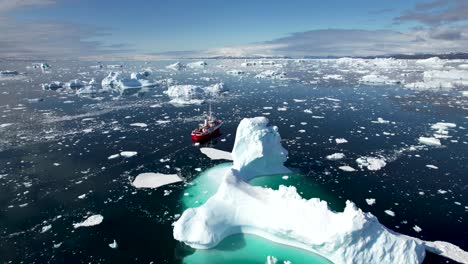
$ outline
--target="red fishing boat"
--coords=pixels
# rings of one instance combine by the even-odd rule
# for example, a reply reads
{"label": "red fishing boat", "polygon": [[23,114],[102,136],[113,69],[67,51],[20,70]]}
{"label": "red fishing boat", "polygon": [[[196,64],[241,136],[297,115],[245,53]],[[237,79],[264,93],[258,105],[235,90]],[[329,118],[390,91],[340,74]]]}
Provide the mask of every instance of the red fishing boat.
{"label": "red fishing boat", "polygon": [[209,112],[204,121],[204,124],[200,124],[199,128],[196,129],[192,131],[191,136],[193,141],[203,141],[219,135],[220,133],[220,128],[222,124],[222,122],[221,121],[216,119],[212,114],[211,110],[211,106],[210,104]]}

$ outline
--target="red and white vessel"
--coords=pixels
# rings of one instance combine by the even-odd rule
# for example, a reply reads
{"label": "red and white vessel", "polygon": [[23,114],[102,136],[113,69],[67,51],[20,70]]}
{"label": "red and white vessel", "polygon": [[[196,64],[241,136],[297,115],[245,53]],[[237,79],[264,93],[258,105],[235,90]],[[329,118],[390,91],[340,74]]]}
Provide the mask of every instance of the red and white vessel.
{"label": "red and white vessel", "polygon": [[204,124],[200,124],[199,128],[196,129],[192,131],[191,136],[193,141],[203,141],[219,135],[220,133],[220,127],[222,126],[222,122],[221,121],[216,119],[212,114],[211,109],[211,104],[210,106],[208,115],[205,119]]}

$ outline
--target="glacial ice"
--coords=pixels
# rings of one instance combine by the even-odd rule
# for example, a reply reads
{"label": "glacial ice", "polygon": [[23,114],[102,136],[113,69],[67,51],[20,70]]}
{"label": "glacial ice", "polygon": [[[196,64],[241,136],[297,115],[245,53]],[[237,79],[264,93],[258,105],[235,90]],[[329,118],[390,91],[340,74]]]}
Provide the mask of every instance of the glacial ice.
{"label": "glacial ice", "polygon": [[[196,249],[208,249],[214,247],[228,236],[239,233],[246,233],[260,236],[275,242],[301,248],[321,255],[336,263],[422,263],[426,250],[450,257],[455,260],[466,259],[466,252],[451,244],[444,242],[428,242],[396,233],[386,228],[370,213],[364,213],[348,200],[344,212],[335,212],[330,210],[327,203],[317,198],[306,200],[299,195],[295,187],[279,186],[278,190],[253,186],[247,181],[259,175],[279,174],[286,170],[283,164],[286,160],[287,152],[281,145],[277,127],[267,126],[268,120],[263,117],[259,118],[243,119],[239,125],[232,154],[233,164],[231,168],[227,168],[224,175],[212,175],[220,182],[217,192],[199,207],[187,209],[175,223],[173,232],[174,238]],[[369,199],[368,203],[372,205],[375,201]],[[389,214],[395,213],[387,209]]]}
{"label": "glacial ice", "polygon": [[182,181],[182,180],[177,174],[173,174],[151,173],[142,173],[138,175],[137,175],[133,182],[132,183],[133,186],[137,188],[158,188],[158,187]]}

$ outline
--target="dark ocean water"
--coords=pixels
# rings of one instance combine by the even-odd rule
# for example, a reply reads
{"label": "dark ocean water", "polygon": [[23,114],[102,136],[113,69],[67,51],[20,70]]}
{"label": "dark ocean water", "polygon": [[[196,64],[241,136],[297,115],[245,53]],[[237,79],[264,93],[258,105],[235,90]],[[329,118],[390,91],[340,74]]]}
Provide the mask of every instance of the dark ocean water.
{"label": "dark ocean water", "polygon": [[[264,248],[265,254],[273,255],[286,250],[293,255],[310,254],[281,246],[264,247],[272,243],[259,238],[234,237],[214,251],[200,255],[173,239],[171,225],[184,210],[183,197],[186,190],[199,173],[223,162],[208,160],[190,140],[190,131],[197,126],[208,105],[172,106],[163,92],[167,87],[158,87],[130,95],[107,93],[94,98],[84,98],[68,93],[42,90],[39,84],[55,80],[67,81],[85,76],[94,77],[99,82],[108,72],[91,70],[88,63],[54,63],[50,73],[25,68],[29,62],[4,63],[2,67],[26,72],[18,79],[0,79],[0,124],[12,124],[0,128],[0,263],[168,263],[197,263],[192,256],[202,256],[198,263],[223,263],[229,258],[229,245],[244,248],[244,255],[254,254],[249,249]],[[360,208],[377,216],[380,222],[392,230],[426,240],[446,240],[468,251],[468,227],[467,223],[468,197],[467,99],[454,92],[420,92],[407,90],[397,86],[367,86],[332,80],[311,85],[307,71],[291,67],[288,73],[300,80],[259,80],[248,76],[240,77],[227,75],[216,66],[204,71],[174,72],[163,70],[170,62],[125,63],[124,71],[137,71],[151,66],[154,79],[172,78],[182,84],[210,84],[223,81],[230,90],[228,94],[211,103],[217,117],[225,122],[220,137],[202,145],[230,151],[234,143],[236,127],[242,118],[264,115],[269,118],[271,124],[279,127],[283,145],[290,153],[286,164],[296,175],[289,184],[296,185],[306,198],[319,197],[326,200],[334,210],[342,210],[346,200],[351,200]],[[145,172],[178,173],[186,182],[154,189],[136,189],[130,184],[137,174]],[[451,138],[442,140],[443,147],[420,146],[418,137],[432,135],[431,125],[441,121],[456,123],[457,127],[448,131]],[[377,172],[359,168],[354,160],[362,156],[384,156],[388,164]],[[100,214],[105,218],[101,224],[91,227],[73,228],[74,224],[93,214]],[[107,160],[109,156],[122,151],[138,151],[137,157]],[[344,153],[347,157],[338,161],[329,161],[325,157],[336,152]],[[258,179],[259,185],[278,186],[278,179],[271,178],[266,180]],[[425,263],[446,263],[444,259],[429,254]],[[244,263],[265,263],[265,255],[256,259],[239,259]],[[337,168],[347,164],[359,171],[346,172]],[[345,138],[349,143],[336,145],[335,138]],[[380,117],[391,122],[387,124],[372,123]],[[148,128],[132,127],[131,123],[146,123]],[[369,206],[365,198],[376,198],[376,204]],[[114,240],[119,244],[117,250],[109,247]],[[215,61],[209,64],[228,64],[233,62]],[[202,81],[199,77],[212,77],[213,81]],[[385,210],[392,210],[396,216],[386,215]],[[415,232],[413,225],[419,226],[423,231]],[[34,98],[43,98],[40,102],[27,101]],[[161,119],[171,123],[158,124]],[[411,146],[419,146],[416,150],[409,150]],[[50,230],[40,232],[50,224]],[[429,164],[439,168],[430,170]]]}

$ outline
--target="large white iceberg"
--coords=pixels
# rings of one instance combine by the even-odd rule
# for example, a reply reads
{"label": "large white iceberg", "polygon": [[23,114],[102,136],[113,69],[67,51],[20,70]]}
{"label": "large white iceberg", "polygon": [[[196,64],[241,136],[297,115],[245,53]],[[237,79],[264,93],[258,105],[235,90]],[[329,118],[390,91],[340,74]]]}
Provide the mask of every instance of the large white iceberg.
{"label": "large white iceberg", "polygon": [[259,175],[284,173],[289,170],[282,165],[287,156],[287,152],[281,145],[277,127],[270,127],[266,118],[260,117],[242,120],[237,130],[236,139],[232,153],[233,165],[224,175],[219,175],[220,179],[218,191],[201,206],[187,209],[174,225],[173,237],[196,249],[206,249],[213,248],[227,236],[239,233],[247,233],[257,235],[275,242],[301,248],[321,255],[336,263],[422,263],[426,249],[456,259],[463,259],[467,257],[466,252],[451,244],[440,246],[438,242],[427,242],[396,233],[383,226],[372,214],[363,212],[348,200],[344,212],[335,212],[329,209],[327,203],[316,198],[308,200],[301,198],[295,187],[280,186],[278,190],[252,186],[246,181]]}
{"label": "large white iceberg", "polygon": [[257,118],[243,119],[240,123],[236,132],[236,138],[232,152],[233,164],[232,169],[238,171],[243,177],[253,177],[263,175],[270,175],[272,174],[287,173],[291,171],[282,164],[287,160],[288,151],[282,147],[280,142],[281,138],[279,134],[277,126],[268,126],[268,119],[264,117],[255,117]]}

